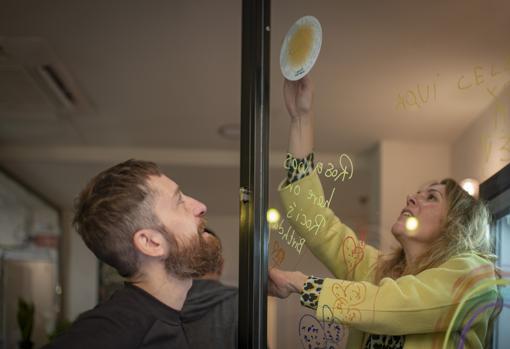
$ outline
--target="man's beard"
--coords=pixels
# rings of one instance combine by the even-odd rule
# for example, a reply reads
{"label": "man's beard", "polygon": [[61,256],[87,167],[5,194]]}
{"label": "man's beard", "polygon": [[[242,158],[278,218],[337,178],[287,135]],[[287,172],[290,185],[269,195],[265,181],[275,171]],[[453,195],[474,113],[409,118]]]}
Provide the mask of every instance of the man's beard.
{"label": "man's beard", "polygon": [[203,224],[198,230],[197,234],[184,242],[177,240],[174,233],[165,228],[161,228],[169,245],[169,252],[167,257],[163,260],[167,272],[181,279],[190,278],[197,278],[209,273],[218,271],[222,267],[223,261],[221,246],[220,242],[216,239],[209,239],[212,241],[205,241],[203,234]]}

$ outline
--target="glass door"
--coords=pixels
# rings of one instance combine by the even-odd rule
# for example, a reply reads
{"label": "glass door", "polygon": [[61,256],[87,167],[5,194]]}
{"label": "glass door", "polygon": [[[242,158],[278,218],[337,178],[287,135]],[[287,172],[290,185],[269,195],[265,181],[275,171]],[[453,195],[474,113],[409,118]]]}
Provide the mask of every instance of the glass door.
{"label": "glass door", "polygon": [[510,319],[510,259],[509,255],[510,251],[510,165],[507,165],[497,173],[488,179],[481,185],[480,192],[481,197],[487,200],[493,217],[493,221],[490,228],[491,236],[494,242],[495,253],[497,256],[497,260],[496,264],[500,271],[502,284],[500,287],[500,312],[494,327],[494,333],[493,348],[497,349],[501,348],[505,348],[510,341],[510,336],[506,330],[506,325]]}
{"label": "glass door", "polygon": [[[493,224],[491,229],[496,241],[496,252],[498,256],[498,267],[501,269],[503,278],[509,280],[510,271],[510,214],[507,214],[500,218]],[[500,291],[501,292],[502,304],[501,312],[498,317],[494,331],[494,343],[493,348],[497,349],[506,347],[510,341],[510,335],[506,329],[510,319],[510,288],[508,286],[502,287]]]}
{"label": "glass door", "polygon": [[[484,15],[485,1],[456,1],[445,3],[391,2],[273,2],[271,10],[271,77],[269,175],[268,209],[275,208],[270,216],[267,264],[285,271],[300,271],[303,275],[352,281],[373,269],[362,261],[376,250],[387,255],[401,247],[391,230],[406,204],[407,197],[434,181],[450,178],[460,181],[469,178],[481,183],[510,163],[510,88],[510,55],[504,23],[510,19],[510,4],[499,2],[491,7],[492,19]],[[323,188],[311,187],[302,180],[284,186],[288,171],[306,172],[307,165],[288,154],[289,129],[291,122],[283,91],[284,81],[280,67],[280,52],[285,36],[295,22],[307,15],[316,17],[322,28],[322,44],[319,55],[310,73],[313,82],[314,140],[313,144],[315,177],[319,179]],[[356,335],[356,328],[334,320],[329,307],[313,310],[302,305],[298,293],[285,299],[269,298],[267,318],[268,348],[346,348]],[[337,304],[352,320],[368,317],[363,308],[368,296],[363,289],[348,289],[337,288]],[[354,233],[343,236],[341,242],[332,237],[325,241],[322,235],[337,219],[323,214],[328,208]],[[313,248],[318,242],[327,246],[320,250]],[[344,309],[342,303],[355,305]],[[390,335],[400,332],[388,330]]]}

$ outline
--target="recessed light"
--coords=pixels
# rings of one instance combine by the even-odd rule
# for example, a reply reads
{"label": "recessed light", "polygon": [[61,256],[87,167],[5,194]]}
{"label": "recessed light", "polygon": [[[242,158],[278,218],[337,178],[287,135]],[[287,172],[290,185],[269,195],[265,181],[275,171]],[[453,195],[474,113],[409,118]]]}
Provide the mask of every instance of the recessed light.
{"label": "recessed light", "polygon": [[218,134],[223,138],[230,140],[239,140],[240,136],[240,125],[238,124],[233,123],[231,124],[227,124],[221,125],[218,129]]}

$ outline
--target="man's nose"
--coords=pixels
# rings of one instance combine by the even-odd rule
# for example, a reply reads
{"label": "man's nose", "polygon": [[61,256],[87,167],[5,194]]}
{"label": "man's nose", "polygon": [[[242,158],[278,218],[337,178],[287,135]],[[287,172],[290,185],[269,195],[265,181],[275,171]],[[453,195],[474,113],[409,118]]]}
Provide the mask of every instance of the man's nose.
{"label": "man's nose", "polygon": [[189,199],[192,201],[192,206],[193,214],[198,217],[204,216],[206,214],[207,210],[207,206],[203,203],[195,199],[190,197]]}

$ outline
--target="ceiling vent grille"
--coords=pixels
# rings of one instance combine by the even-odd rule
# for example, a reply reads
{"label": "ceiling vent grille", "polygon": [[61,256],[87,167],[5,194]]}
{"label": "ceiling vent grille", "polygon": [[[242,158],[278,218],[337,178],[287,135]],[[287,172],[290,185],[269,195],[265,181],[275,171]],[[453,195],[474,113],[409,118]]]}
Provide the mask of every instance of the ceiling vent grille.
{"label": "ceiling vent grille", "polygon": [[78,87],[75,81],[43,39],[37,38],[0,38],[0,120],[12,119],[41,120],[55,119],[60,116],[66,116],[92,111],[90,104]]}

